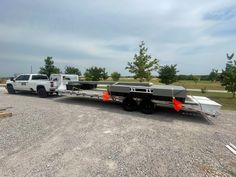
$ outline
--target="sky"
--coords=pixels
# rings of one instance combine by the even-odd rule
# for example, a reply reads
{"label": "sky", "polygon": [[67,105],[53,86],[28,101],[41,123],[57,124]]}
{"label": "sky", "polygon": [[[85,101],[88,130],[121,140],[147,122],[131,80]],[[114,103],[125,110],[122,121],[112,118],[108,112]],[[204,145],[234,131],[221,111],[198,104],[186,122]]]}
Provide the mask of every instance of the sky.
{"label": "sky", "polygon": [[148,52],[154,58],[160,59],[160,65],[164,65],[177,64],[177,68],[180,74],[209,74],[213,68],[221,70],[225,67],[226,59],[226,53],[232,54],[236,49],[236,0],[230,0],[125,0],[95,0],[91,1],[81,0],[32,0],[1,0],[0,5],[0,76],[11,76],[16,73],[30,73],[31,65],[34,73],[38,73],[40,66],[44,66],[44,59],[48,56],[52,56],[56,65],[63,71],[66,66],[72,66],[77,67],[83,72],[88,68],[94,66],[105,67],[109,74],[114,71],[120,72],[123,75],[132,75],[125,69],[127,62],[133,60],[134,54],[138,52],[138,46],[143,40],[148,48]]}

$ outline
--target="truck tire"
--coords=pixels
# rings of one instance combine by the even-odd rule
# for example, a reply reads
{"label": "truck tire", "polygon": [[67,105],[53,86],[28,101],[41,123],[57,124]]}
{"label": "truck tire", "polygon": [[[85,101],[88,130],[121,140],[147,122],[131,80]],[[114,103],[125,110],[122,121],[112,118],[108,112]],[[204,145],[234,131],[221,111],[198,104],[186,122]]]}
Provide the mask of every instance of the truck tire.
{"label": "truck tire", "polygon": [[12,85],[10,84],[8,85],[7,86],[7,90],[9,94],[14,94],[15,92],[15,91]]}
{"label": "truck tire", "polygon": [[132,98],[130,97],[128,97],[124,99],[122,105],[124,110],[128,111],[132,112],[130,111],[135,111],[136,110],[138,106],[137,107],[137,102]]}
{"label": "truck tire", "polygon": [[48,94],[45,89],[44,87],[40,87],[37,91],[39,97],[41,98],[45,98],[49,95]]}
{"label": "truck tire", "polygon": [[155,108],[154,104],[151,100],[147,99],[143,100],[142,100],[140,104],[140,109],[142,113],[147,114],[152,114],[154,112],[154,108]]}

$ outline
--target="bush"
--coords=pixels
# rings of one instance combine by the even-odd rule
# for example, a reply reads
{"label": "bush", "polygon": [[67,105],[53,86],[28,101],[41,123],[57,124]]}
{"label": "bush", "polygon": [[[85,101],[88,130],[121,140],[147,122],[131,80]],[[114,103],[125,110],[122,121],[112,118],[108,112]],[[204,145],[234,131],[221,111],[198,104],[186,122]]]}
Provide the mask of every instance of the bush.
{"label": "bush", "polygon": [[108,77],[108,75],[106,71],[105,72],[105,68],[96,67],[92,67],[87,69],[86,70],[84,74],[85,80],[90,81],[98,81],[104,79],[102,80],[106,80]]}
{"label": "bush", "polygon": [[205,87],[203,88],[201,88],[201,93],[207,93],[207,88]]}
{"label": "bush", "polygon": [[169,85],[167,84],[171,84],[177,81],[177,78],[176,73],[178,72],[176,67],[178,66],[176,65],[169,65],[171,66],[166,65],[165,66],[161,66],[159,72],[159,74],[160,82]]}
{"label": "bush", "polygon": [[71,66],[66,66],[65,69],[65,74],[75,74],[79,76],[81,76],[81,73],[79,69],[75,67]]}
{"label": "bush", "polygon": [[118,81],[120,78],[121,74],[117,72],[113,72],[111,75],[112,80],[114,81]]}

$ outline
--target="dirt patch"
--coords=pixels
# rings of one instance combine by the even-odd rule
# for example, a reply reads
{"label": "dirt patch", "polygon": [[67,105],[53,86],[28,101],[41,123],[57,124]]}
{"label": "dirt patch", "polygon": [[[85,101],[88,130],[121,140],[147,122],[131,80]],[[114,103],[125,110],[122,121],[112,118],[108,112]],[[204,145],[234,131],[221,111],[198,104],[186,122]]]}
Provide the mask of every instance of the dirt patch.
{"label": "dirt patch", "polygon": [[0,79],[0,84],[6,84],[6,80],[4,79]]}

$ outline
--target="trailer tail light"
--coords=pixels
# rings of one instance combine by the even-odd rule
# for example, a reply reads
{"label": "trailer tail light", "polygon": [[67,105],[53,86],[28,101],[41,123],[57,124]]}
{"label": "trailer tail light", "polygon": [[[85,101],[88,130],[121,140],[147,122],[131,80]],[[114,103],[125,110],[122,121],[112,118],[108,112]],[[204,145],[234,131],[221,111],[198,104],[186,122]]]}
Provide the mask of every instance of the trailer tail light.
{"label": "trailer tail light", "polygon": [[52,80],[50,83],[50,87],[54,87],[54,82]]}

